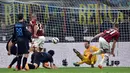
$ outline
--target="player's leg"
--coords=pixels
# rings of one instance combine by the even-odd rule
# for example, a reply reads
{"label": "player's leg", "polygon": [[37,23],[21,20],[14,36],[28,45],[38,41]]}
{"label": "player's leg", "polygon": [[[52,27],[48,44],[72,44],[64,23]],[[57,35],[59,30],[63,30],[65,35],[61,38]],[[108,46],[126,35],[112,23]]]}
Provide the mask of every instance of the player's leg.
{"label": "player's leg", "polygon": [[35,54],[34,53],[36,52],[33,52],[31,56],[31,61],[32,65],[34,62],[34,58]]}
{"label": "player's leg", "polygon": [[17,62],[17,57],[13,58],[13,59],[9,65],[8,68],[11,68],[13,64]]}
{"label": "player's leg", "polygon": [[22,44],[20,39],[20,42],[18,39],[17,44],[18,48],[16,50],[17,62],[17,66],[16,70],[20,70],[21,68],[21,63],[22,57],[23,53],[22,55],[23,49],[22,47],[23,45],[22,46],[23,42]]}
{"label": "player's leg", "polygon": [[27,70],[31,69],[35,69],[35,65],[33,64],[26,64],[25,69]]}
{"label": "player's leg", "polygon": [[94,68],[94,64],[95,64],[97,60],[97,56],[95,54],[91,59],[91,68]]}
{"label": "player's leg", "polygon": [[103,49],[107,49],[103,46],[105,45],[109,45],[110,44],[106,43],[106,40],[104,38],[100,37],[99,39],[99,43],[100,49],[97,51],[91,54],[94,55],[98,55],[102,53],[103,53]]}
{"label": "player's leg", "polygon": [[28,54],[24,54],[22,65],[22,69],[24,69],[27,62]]}
{"label": "player's leg", "polygon": [[34,44],[31,46],[33,46],[33,50],[39,52],[39,46],[42,46],[40,45],[42,41],[42,40],[38,38],[37,38],[35,39],[34,40]]}
{"label": "player's leg", "polygon": [[[16,50],[17,50],[17,47],[14,45],[13,46],[10,46],[12,48],[10,49],[10,54],[16,55]],[[11,68],[14,63],[17,62],[17,57],[14,57],[10,64],[9,64],[8,68]],[[9,45],[8,45],[9,46]]]}
{"label": "player's leg", "polygon": [[100,48],[101,48],[103,53],[105,53],[104,56],[101,61],[99,65],[98,66],[101,70],[102,68],[103,63],[105,63],[108,58],[110,54],[110,46],[108,42],[103,38],[99,38],[101,39],[99,40],[101,43]]}
{"label": "player's leg", "polygon": [[105,53],[104,56],[98,66],[101,70],[102,69],[102,65],[106,62],[109,57],[109,53]]}
{"label": "player's leg", "polygon": [[92,53],[89,57],[90,60],[92,57],[92,55],[98,55],[104,53],[104,49],[110,49],[110,45],[109,44],[104,38],[100,37],[99,40],[100,49],[97,51]]}
{"label": "player's leg", "polygon": [[40,52],[41,50],[45,51],[46,50],[43,45],[44,45],[45,41],[45,37],[43,36],[39,36],[39,40],[42,40],[40,41],[39,42],[39,48]]}
{"label": "player's leg", "polygon": [[19,67],[15,69],[17,70],[20,70],[21,69],[21,65],[22,55],[18,55],[20,56],[17,56],[17,67]]}
{"label": "player's leg", "polygon": [[36,52],[33,54],[34,58],[34,63],[32,64],[26,64],[25,69],[29,69],[27,70],[31,69],[35,69],[39,67],[40,63],[40,56],[38,52]]}
{"label": "player's leg", "polygon": [[33,69],[37,69],[39,67],[40,61],[39,64],[35,63],[33,64],[29,64],[27,63],[25,67],[26,70]]}
{"label": "player's leg", "polygon": [[75,49],[73,49],[73,50],[78,57],[82,60],[83,60],[83,55],[79,54],[81,53],[79,52]]}
{"label": "player's leg", "polygon": [[26,41],[24,46],[26,46],[22,48],[26,48],[24,50],[24,55],[22,65],[22,69],[24,69],[27,62],[28,55],[29,51],[29,43],[30,42]]}
{"label": "player's leg", "polygon": [[45,37],[43,36],[39,36],[39,38],[35,39],[34,40],[34,45],[35,43],[37,48],[42,42],[43,45],[45,41]]}
{"label": "player's leg", "polygon": [[73,65],[77,66],[81,66],[79,65],[85,63],[90,65],[90,61],[87,56],[84,56],[80,55],[82,56],[82,60],[79,62],[73,63]]}
{"label": "player's leg", "polygon": [[[80,64],[86,63],[86,60],[83,59],[82,61],[78,62],[72,64],[76,66],[80,66]],[[88,60],[87,60],[88,61]],[[87,63],[88,63],[88,62]]]}
{"label": "player's leg", "polygon": [[79,61],[81,62],[76,62],[72,64],[75,66],[80,66],[80,64],[86,63],[83,61]]}

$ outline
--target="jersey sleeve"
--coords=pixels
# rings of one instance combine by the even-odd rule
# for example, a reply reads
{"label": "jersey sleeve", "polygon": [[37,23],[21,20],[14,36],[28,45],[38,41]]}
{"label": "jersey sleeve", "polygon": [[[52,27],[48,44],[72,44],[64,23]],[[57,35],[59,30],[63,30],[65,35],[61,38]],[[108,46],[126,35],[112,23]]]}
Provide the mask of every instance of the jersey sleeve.
{"label": "jersey sleeve", "polygon": [[104,30],[103,33],[106,33],[107,31],[108,30]]}
{"label": "jersey sleeve", "polygon": [[95,46],[92,46],[92,48],[94,52],[99,50],[100,49]]}
{"label": "jersey sleeve", "polygon": [[118,32],[114,39],[117,41],[119,37],[120,34]]}
{"label": "jersey sleeve", "polygon": [[87,50],[85,48],[83,55],[86,56],[87,56],[87,51],[86,53]]}

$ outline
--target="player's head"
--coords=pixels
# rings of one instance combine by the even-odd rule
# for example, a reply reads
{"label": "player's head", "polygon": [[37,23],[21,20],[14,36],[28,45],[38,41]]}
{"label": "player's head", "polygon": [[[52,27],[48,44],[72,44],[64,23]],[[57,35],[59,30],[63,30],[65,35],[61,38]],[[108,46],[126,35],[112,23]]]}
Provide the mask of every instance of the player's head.
{"label": "player's head", "polygon": [[55,53],[54,50],[49,50],[48,52],[52,57]]}
{"label": "player's head", "polygon": [[37,17],[35,13],[33,13],[32,16],[32,20],[37,20]]}
{"label": "player's head", "polygon": [[85,48],[89,48],[90,44],[90,41],[86,40],[84,46],[85,44]]}
{"label": "player's head", "polygon": [[19,14],[18,16],[18,20],[23,20],[23,14]]}
{"label": "player's head", "polygon": [[119,29],[119,24],[115,23],[114,24],[114,29]]}

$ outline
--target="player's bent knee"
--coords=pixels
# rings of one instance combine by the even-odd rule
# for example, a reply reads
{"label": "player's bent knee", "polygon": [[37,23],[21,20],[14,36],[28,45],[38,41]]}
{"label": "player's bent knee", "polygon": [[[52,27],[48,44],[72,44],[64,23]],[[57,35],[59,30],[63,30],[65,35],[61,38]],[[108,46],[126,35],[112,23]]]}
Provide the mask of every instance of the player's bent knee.
{"label": "player's bent knee", "polygon": [[34,63],[35,69],[39,68],[38,67],[38,64]]}

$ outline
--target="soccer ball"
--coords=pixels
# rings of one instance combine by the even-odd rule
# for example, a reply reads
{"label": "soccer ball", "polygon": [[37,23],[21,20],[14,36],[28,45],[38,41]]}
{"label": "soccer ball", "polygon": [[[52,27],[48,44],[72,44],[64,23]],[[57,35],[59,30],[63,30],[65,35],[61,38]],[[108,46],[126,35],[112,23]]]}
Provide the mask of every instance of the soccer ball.
{"label": "soccer ball", "polygon": [[59,41],[59,39],[57,38],[52,38],[52,42],[55,44],[57,44]]}

